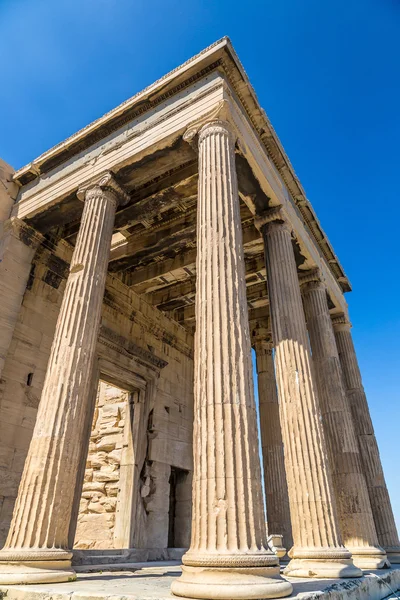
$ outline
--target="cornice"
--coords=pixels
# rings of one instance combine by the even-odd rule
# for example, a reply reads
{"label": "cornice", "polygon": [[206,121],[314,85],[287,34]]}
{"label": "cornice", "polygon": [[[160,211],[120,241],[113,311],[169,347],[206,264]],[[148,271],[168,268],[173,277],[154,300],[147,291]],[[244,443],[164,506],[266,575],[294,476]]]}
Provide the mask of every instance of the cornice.
{"label": "cornice", "polygon": [[78,154],[140,115],[155,107],[159,104],[217,69],[222,71],[236,94],[250,121],[288,190],[295,205],[315,242],[320,249],[330,269],[344,292],[351,291],[351,286],[339,261],[331,245],[322,228],[287,155],[274,129],[265,112],[260,106],[245,71],[228,38],[224,37],[202,51],[149,86],[45,153],[15,173],[13,178],[19,185],[23,185],[54,168],[72,156]]}

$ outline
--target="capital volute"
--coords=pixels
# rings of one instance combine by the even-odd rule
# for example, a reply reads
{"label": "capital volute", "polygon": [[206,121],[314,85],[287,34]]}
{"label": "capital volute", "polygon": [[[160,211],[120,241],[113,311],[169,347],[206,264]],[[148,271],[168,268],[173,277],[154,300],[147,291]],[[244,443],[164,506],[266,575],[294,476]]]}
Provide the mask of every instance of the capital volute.
{"label": "capital volute", "polygon": [[322,289],[325,287],[322,279],[320,270],[317,268],[312,269],[302,272],[299,276],[299,284],[301,289],[303,293],[309,290],[314,289]]}
{"label": "capital volute", "polygon": [[190,123],[183,135],[183,140],[189,143],[193,148],[197,150],[199,144],[207,135],[220,132],[231,136],[232,141],[235,142],[237,137],[233,125],[228,100],[224,99],[219,102],[208,112],[200,118]]}
{"label": "capital volute", "polygon": [[336,331],[350,331],[350,330],[352,326],[350,322],[344,313],[338,315],[334,315],[332,318],[332,324],[335,332]]}
{"label": "capital volute", "polygon": [[256,327],[252,332],[252,345],[257,353],[262,352],[266,353],[271,354],[274,346],[273,343],[271,331],[265,327]]}
{"label": "capital volute", "polygon": [[279,224],[287,227],[290,231],[289,223],[286,215],[282,205],[277,205],[279,206],[272,207],[260,214],[255,215],[254,220],[254,224],[256,228],[262,233],[263,233],[265,227],[270,224],[273,223]]}
{"label": "capital volute", "polygon": [[107,172],[80,187],[77,192],[77,196],[80,200],[85,201],[89,195],[98,193],[99,191],[110,192],[115,198],[117,205],[122,206],[128,203],[130,199],[130,195],[117,181],[112,172]]}

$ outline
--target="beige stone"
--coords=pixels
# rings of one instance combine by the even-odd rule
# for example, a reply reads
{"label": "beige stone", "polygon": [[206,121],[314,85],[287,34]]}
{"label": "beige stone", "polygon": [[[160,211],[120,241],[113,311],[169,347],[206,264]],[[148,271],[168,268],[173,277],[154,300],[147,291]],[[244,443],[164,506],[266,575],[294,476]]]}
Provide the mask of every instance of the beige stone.
{"label": "beige stone", "polygon": [[33,229],[14,218],[5,222],[1,221],[0,250],[0,296],[2,300],[0,304],[0,377],[3,370],[7,354],[13,335],[30,272],[32,260],[37,247],[42,238]]}
{"label": "beige stone", "polygon": [[[318,270],[327,290],[331,315],[348,314],[344,293],[352,290],[348,279],[228,39],[222,39],[118,107],[16,172],[0,162],[0,543],[9,538],[0,556],[0,581],[56,581],[73,575],[69,560],[74,545],[80,549],[79,561],[92,563],[100,556],[103,565],[138,554],[144,558],[180,557],[188,547],[184,576],[175,583],[175,592],[195,597],[256,598],[287,595],[291,588],[280,578],[277,556],[283,554],[282,533],[290,546],[284,471],[288,482],[294,545],[289,571],[309,577],[358,575],[342,542],[363,528],[358,547],[366,548],[370,560],[374,539],[364,494],[359,508],[343,519],[340,502],[336,504],[334,489],[356,490],[361,479],[352,459],[347,477],[336,467],[343,455],[328,456],[319,410],[327,403],[307,344],[317,331],[309,315],[309,332],[305,327],[297,277]],[[347,337],[335,333],[350,405],[357,406],[354,424],[361,456],[369,454],[374,460],[362,462],[379,541],[395,559],[400,555],[391,509],[355,356]],[[266,538],[248,332],[269,330],[272,322],[279,393],[277,398],[270,348],[256,346],[259,377],[261,430],[269,531]],[[334,368],[326,371],[329,390],[338,388],[337,357],[332,356],[332,339],[321,336]],[[263,239],[253,223],[256,214],[268,229],[266,269]],[[322,373],[327,366],[318,359],[319,349],[312,351]],[[348,423],[341,407],[334,417]],[[348,426],[343,437],[351,445]],[[287,468],[282,467],[282,447]]]}
{"label": "beige stone", "polygon": [[327,290],[316,271],[303,277],[302,289],[305,311],[310,339],[314,369],[330,464],[343,543],[351,553],[354,564],[363,569],[380,569],[388,564],[385,552],[379,545],[372,514],[365,477],[363,471],[349,404],[346,396],[336,343],[328,307]]}
{"label": "beige stone", "polygon": [[[288,493],[284,460],[284,449],[279,414],[278,398],[272,353],[273,347],[271,335],[266,328],[258,328],[253,331],[253,342],[256,355],[256,361],[258,381],[259,413],[262,451],[263,459],[265,492],[267,513],[267,528],[269,536],[281,536],[280,550],[278,556],[282,554],[282,548],[290,550],[293,543],[292,537]],[[283,550],[283,556],[287,553]]]}
{"label": "beige stone", "polygon": [[234,137],[229,123],[218,121],[205,125],[200,131],[199,144],[198,254],[197,258],[195,388],[193,511],[191,546],[183,558],[183,575],[172,584],[172,592],[177,595],[194,598],[274,598],[290,595],[292,586],[280,578],[278,559],[268,550],[262,501],[257,429],[250,352],[250,338],[245,293],[244,261],[234,154]]}
{"label": "beige stone", "polygon": [[[68,550],[68,531],[74,496],[75,473],[78,468],[79,452],[83,431],[85,404],[84,400],[88,394],[100,321],[102,296],[104,288],[114,217],[119,195],[112,187],[112,179],[108,176],[98,185],[86,191],[84,213],[60,314],[39,409],[39,413],[22,478],[9,535],[4,548],[0,554],[0,581],[7,582],[29,581],[33,563],[35,567],[34,581],[67,580],[75,576],[70,564],[71,554]],[[27,501],[32,506],[28,514],[25,509]],[[37,560],[44,574],[41,578]],[[58,499],[57,503],[51,502],[55,494]],[[75,341],[76,330],[79,336],[79,343]],[[96,278],[93,277],[93,264],[96,270]],[[37,492],[41,488],[40,499]]]}
{"label": "beige stone", "polygon": [[400,564],[400,543],[395,522],[390,499],[385,480],[377,443],[366,397],[362,382],[361,375],[350,330],[351,326],[348,320],[341,315],[333,320],[338,351],[348,398],[353,417],[353,422],[357,437],[374,520],[379,543],[384,548],[391,563]]}
{"label": "beige stone", "polygon": [[280,402],[282,433],[285,449],[285,462],[288,485],[293,540],[294,544],[289,554],[291,560],[284,572],[292,576],[307,577],[359,577],[363,573],[353,565],[350,552],[343,546],[338,523],[330,470],[322,427],[317,393],[314,377],[291,237],[291,230],[279,211],[271,211],[258,221],[264,237],[272,331],[275,348],[275,363]]}

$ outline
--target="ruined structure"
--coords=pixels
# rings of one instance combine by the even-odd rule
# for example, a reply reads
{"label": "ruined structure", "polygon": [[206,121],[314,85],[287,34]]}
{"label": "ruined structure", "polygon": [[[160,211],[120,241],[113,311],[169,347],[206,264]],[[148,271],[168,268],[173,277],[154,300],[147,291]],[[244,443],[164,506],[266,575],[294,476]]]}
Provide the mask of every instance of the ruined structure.
{"label": "ruined structure", "polygon": [[[91,552],[104,551],[145,560],[183,554],[183,575],[172,584],[174,594],[196,598],[265,598],[289,596],[292,585],[279,576],[279,559],[266,543],[281,535],[291,558],[285,573],[302,577],[359,577],[362,569],[400,562],[400,546],[353,344],[345,295],[352,288],[228,40],[223,39],[17,172],[2,164],[0,196],[0,475],[1,515],[0,583],[63,581],[73,578],[72,551],[84,561]],[[251,345],[257,361],[261,440],[268,527],[266,531],[251,360]]]}

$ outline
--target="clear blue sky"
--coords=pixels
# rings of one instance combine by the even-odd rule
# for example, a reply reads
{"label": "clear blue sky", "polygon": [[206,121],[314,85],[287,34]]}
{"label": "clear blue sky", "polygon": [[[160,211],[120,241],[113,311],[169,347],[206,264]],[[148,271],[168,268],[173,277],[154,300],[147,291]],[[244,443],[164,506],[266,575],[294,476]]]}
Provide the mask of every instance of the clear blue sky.
{"label": "clear blue sky", "polygon": [[0,156],[16,169],[98,117],[224,35],[229,35],[258,95],[261,105],[265,108],[355,289],[347,298],[354,327],[353,332],[394,509],[400,526],[399,432],[400,428],[400,376],[399,255],[400,73],[400,0],[262,0],[258,1],[198,0],[161,1],[121,0],[0,0],[0,45],[1,67],[0,100]]}

